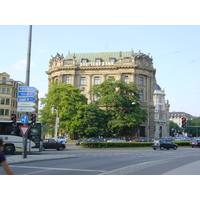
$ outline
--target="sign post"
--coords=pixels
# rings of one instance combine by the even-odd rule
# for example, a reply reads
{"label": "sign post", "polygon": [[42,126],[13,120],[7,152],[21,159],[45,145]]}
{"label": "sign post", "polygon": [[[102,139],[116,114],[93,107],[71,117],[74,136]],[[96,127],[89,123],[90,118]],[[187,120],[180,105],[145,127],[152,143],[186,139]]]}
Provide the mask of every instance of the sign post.
{"label": "sign post", "polygon": [[24,125],[25,126],[21,126],[20,130],[21,130],[23,137],[23,147],[22,156],[23,158],[27,158],[27,142],[28,134],[30,127],[28,124],[29,119],[28,118],[28,113],[33,112],[35,112],[37,109],[37,105],[36,100],[37,102],[37,96],[38,92],[37,88],[36,88],[32,86],[19,86],[18,89],[18,98],[17,111],[20,112],[25,112],[26,114],[21,117],[21,121]]}

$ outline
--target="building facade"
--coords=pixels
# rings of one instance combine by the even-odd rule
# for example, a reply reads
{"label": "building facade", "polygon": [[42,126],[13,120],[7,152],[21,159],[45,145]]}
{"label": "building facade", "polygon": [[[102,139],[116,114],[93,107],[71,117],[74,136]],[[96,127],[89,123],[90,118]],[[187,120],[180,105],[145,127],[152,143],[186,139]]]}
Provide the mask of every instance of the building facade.
{"label": "building facade", "polygon": [[11,114],[15,113],[16,114],[18,121],[21,115],[20,113],[17,113],[17,100],[18,86],[22,85],[21,84],[19,81],[15,81],[12,79],[10,79],[10,75],[5,72],[1,73],[0,74],[0,120],[11,120]]}
{"label": "building facade", "polygon": [[67,84],[71,84],[80,89],[82,94],[83,94],[88,98],[88,102],[95,101],[95,97],[89,94],[89,92],[93,85],[102,83],[104,81],[108,78],[113,77],[117,80],[122,79],[127,83],[134,82],[140,91],[141,108],[148,109],[149,117],[146,123],[142,124],[140,130],[136,133],[135,137],[144,136],[154,138],[154,106],[153,99],[154,89],[155,75],[156,71],[153,67],[153,59],[148,55],[139,52],[135,53],[131,51],[129,52],[115,52],[93,53],[85,53],[69,54],[64,58],[62,54],[58,54],[50,59],[48,72],[47,70],[48,79],[49,83],[55,81],[59,81]]}
{"label": "building facade", "polygon": [[169,102],[165,100],[165,91],[161,89],[161,88],[156,82],[154,85],[154,95],[153,95],[155,110],[155,132],[154,134],[155,138],[163,138],[169,136],[169,106],[170,108]]}

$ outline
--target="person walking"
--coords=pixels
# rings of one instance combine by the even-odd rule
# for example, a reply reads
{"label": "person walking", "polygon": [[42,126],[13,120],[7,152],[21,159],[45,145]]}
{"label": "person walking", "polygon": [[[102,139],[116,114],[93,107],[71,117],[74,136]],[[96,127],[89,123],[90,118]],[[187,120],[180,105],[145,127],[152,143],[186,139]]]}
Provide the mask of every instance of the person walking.
{"label": "person walking", "polygon": [[10,168],[6,160],[5,156],[3,152],[3,147],[4,149],[3,144],[3,140],[4,139],[0,138],[0,163],[3,167],[6,173],[6,174],[10,175],[14,175],[14,174]]}

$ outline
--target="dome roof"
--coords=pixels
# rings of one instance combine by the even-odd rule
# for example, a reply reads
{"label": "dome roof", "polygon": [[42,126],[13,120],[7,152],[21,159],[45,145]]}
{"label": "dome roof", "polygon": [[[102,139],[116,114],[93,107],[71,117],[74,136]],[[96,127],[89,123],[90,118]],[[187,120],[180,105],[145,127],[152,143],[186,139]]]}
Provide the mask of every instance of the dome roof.
{"label": "dome roof", "polygon": [[156,82],[154,85],[154,90],[161,90],[161,88]]}

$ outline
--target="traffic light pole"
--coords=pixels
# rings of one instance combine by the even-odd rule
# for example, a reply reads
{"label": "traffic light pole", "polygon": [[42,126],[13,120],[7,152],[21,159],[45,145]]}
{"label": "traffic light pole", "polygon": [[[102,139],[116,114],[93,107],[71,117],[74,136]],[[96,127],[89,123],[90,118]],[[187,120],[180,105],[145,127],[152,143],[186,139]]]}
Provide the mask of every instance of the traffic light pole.
{"label": "traffic light pole", "polygon": [[[32,25],[30,25],[29,28],[28,46],[27,60],[26,73],[26,80],[25,85],[28,86],[29,86],[30,78],[30,66],[31,50],[31,46],[32,30]],[[23,138],[23,145],[22,158],[27,158],[27,141],[28,135],[30,131],[28,131],[28,132]],[[29,116],[28,114],[30,113],[26,112],[26,115]],[[28,124],[29,123],[25,124],[28,125]]]}

